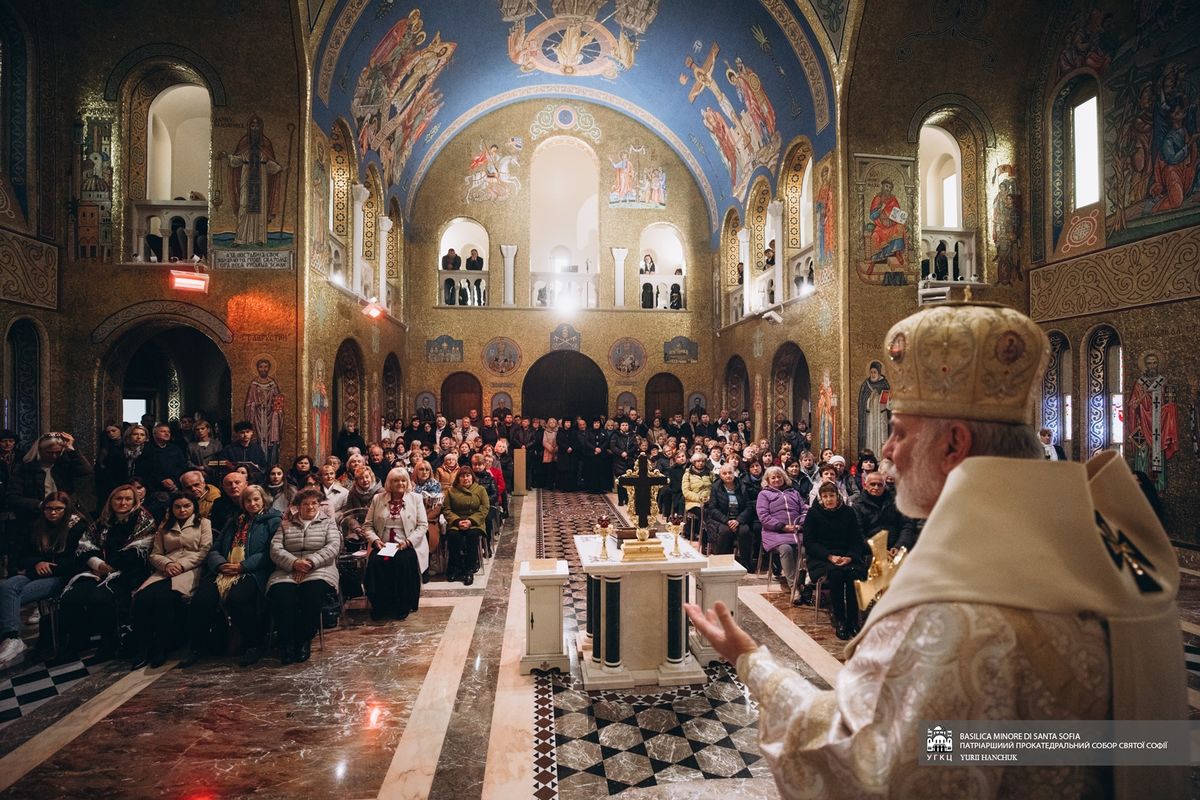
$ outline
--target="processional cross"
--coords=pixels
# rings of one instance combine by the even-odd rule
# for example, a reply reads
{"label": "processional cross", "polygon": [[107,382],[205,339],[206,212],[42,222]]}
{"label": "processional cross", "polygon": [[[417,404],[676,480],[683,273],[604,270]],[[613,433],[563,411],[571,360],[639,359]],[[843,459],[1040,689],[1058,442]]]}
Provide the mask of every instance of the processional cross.
{"label": "processional cross", "polygon": [[651,511],[651,490],[655,487],[667,485],[668,481],[666,477],[660,475],[650,476],[649,460],[646,454],[638,454],[637,460],[636,471],[631,470],[617,480],[619,484],[634,490],[632,509],[637,518],[637,529],[648,529],[650,525],[649,519]]}

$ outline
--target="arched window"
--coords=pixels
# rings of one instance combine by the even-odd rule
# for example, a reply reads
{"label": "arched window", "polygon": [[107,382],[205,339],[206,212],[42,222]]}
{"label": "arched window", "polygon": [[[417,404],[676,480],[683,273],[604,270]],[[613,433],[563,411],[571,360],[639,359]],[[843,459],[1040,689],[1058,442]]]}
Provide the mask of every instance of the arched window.
{"label": "arched window", "polygon": [[1042,426],[1051,430],[1053,443],[1061,445],[1069,452],[1072,439],[1073,372],[1071,358],[1071,350],[1068,338],[1058,331],[1051,331],[1048,335],[1050,343],[1050,360],[1043,377],[1042,390]]}
{"label": "arched window", "polygon": [[600,262],[599,237],[599,164],[594,150],[580,139],[566,135],[550,137],[538,145],[531,164],[530,236],[531,304],[536,307],[593,308],[598,305],[598,277]]}
{"label": "arched window", "polygon": [[[646,308],[682,310],[686,308],[686,257],[682,240],[677,229],[668,223],[654,223],[643,229],[639,241],[639,284],[643,287],[640,307]],[[652,302],[646,305],[646,286],[650,287]]]}
{"label": "arched window", "polygon": [[1085,437],[1088,459],[1109,448],[1123,452],[1124,435],[1123,413],[1123,372],[1122,349],[1119,336],[1113,327],[1101,326],[1093,331],[1087,342],[1086,382],[1087,398]]}
{"label": "arched window", "polygon": [[206,260],[209,250],[209,202],[210,186],[228,196],[233,189],[213,184],[211,175],[212,101],[209,90],[192,70],[174,64],[150,69],[132,83],[128,91],[128,131],[127,190],[133,207],[131,251],[135,260],[163,262]]}
{"label": "arched window", "polygon": [[488,270],[490,257],[490,240],[487,230],[475,220],[459,216],[449,222],[441,235],[439,247],[439,302],[444,305],[477,306],[486,306],[488,298]]}
{"label": "arched window", "polygon": [[1070,126],[1073,208],[1077,209],[1098,202],[1100,198],[1100,153],[1099,102],[1095,84],[1089,81],[1082,82],[1067,101],[1070,108]]}
{"label": "arched window", "polygon": [[1073,212],[1101,201],[1100,125],[1101,113],[1097,79],[1091,73],[1082,73],[1065,80],[1053,95],[1049,116],[1049,136],[1050,146],[1048,178],[1051,228],[1050,246],[1053,252],[1077,252],[1089,246],[1066,240],[1059,243]]}
{"label": "arched window", "polygon": [[923,227],[948,228],[960,228],[962,224],[961,184],[962,158],[960,147],[953,137],[941,127],[927,124],[921,128],[919,147],[919,168],[921,191],[921,218]]}

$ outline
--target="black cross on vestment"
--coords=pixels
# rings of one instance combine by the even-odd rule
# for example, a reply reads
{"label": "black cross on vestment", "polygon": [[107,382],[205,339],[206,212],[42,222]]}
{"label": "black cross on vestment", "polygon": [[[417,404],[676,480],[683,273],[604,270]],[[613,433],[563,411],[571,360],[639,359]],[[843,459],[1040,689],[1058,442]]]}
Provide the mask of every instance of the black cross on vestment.
{"label": "black cross on vestment", "polygon": [[634,511],[637,517],[637,528],[649,528],[649,519],[651,504],[650,490],[655,487],[662,486],[668,484],[668,479],[661,475],[650,476],[649,460],[645,454],[638,454],[637,459],[636,472],[633,476],[627,475],[618,478],[619,485],[634,489]]}

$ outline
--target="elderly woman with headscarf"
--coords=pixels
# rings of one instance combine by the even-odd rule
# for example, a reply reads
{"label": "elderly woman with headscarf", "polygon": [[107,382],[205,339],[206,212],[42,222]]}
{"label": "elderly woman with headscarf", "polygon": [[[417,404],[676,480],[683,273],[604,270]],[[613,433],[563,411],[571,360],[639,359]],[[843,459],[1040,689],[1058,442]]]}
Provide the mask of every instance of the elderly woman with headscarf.
{"label": "elderly woman with headscarf", "polygon": [[398,467],[388,473],[382,491],[373,499],[363,526],[363,531],[373,552],[369,557],[364,584],[371,606],[371,617],[377,620],[390,616],[401,621],[418,609],[423,573],[428,568],[429,546],[427,539],[428,523],[423,497],[415,492],[408,471]]}

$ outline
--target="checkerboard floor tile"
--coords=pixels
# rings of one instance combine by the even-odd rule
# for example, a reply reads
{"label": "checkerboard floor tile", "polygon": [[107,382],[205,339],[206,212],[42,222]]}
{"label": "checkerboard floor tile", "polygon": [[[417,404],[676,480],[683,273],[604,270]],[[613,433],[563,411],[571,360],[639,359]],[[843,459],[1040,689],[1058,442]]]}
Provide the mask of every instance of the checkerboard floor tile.
{"label": "checkerboard floor tile", "polygon": [[[710,666],[708,684],[637,693],[623,691],[585,692],[579,675],[539,674],[535,681],[535,796],[541,800],[581,800],[618,793],[632,787],[647,787],[665,783],[710,778],[749,778],[770,776],[769,770],[757,746],[757,708],[729,666]],[[567,634],[573,635],[585,618],[586,583],[574,545],[574,535],[590,531],[590,520],[615,510],[605,496],[538,491],[537,557],[567,560],[572,574],[564,601]]]}
{"label": "checkerboard floor tile", "polygon": [[45,664],[38,664],[0,683],[0,729],[30,712],[47,701],[65,692],[68,688],[89,675],[95,670],[88,659],[48,668]]}

